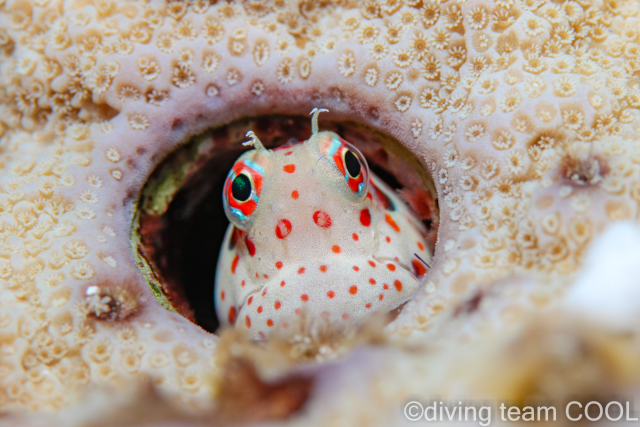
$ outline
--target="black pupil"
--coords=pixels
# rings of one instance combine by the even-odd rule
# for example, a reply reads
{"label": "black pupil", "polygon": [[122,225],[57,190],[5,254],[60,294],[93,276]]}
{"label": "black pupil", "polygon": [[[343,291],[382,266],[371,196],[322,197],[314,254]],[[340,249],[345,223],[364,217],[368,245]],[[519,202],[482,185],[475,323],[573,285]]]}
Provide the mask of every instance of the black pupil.
{"label": "black pupil", "polygon": [[351,151],[347,151],[345,155],[345,160],[346,168],[348,172],[351,177],[356,177],[360,174],[361,170],[361,166],[359,161],[355,154]]}
{"label": "black pupil", "polygon": [[251,194],[251,183],[249,178],[245,174],[240,174],[233,180],[232,185],[232,194],[235,199],[242,202],[248,200]]}

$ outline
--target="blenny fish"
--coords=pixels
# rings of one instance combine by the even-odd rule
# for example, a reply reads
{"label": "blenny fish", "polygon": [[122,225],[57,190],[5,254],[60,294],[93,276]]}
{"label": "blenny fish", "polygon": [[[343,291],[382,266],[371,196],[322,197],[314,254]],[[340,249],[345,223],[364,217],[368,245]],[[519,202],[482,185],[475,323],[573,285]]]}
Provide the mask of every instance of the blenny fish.
{"label": "blenny fish", "polygon": [[324,319],[329,322],[360,322],[374,313],[385,313],[397,308],[415,293],[431,259],[426,239],[427,231],[422,223],[403,201],[379,178],[370,171],[366,160],[357,148],[334,132],[318,131],[318,113],[328,110],[314,109],[312,113],[312,136],[304,142],[292,141],[274,149],[266,149],[254,133],[248,132],[253,149],[240,156],[227,176],[223,189],[223,202],[226,215],[230,221],[218,262],[214,295],[217,313],[221,324],[247,330],[253,339],[266,339],[276,328],[287,328],[301,316]]}

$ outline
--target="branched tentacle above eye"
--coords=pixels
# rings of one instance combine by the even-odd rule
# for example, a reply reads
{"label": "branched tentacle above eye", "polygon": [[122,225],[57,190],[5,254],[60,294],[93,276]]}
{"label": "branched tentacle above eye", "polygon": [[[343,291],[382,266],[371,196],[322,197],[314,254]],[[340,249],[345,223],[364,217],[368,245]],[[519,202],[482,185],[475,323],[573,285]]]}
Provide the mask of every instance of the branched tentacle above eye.
{"label": "branched tentacle above eye", "polygon": [[253,131],[247,131],[246,136],[250,138],[250,140],[242,143],[243,146],[252,146],[258,151],[264,154],[268,154],[268,150],[265,148],[263,144]]}
{"label": "branched tentacle above eye", "polygon": [[330,111],[328,109],[324,109],[314,108],[310,113],[312,116],[312,136],[316,134],[318,131],[318,115],[322,112],[326,112]]}

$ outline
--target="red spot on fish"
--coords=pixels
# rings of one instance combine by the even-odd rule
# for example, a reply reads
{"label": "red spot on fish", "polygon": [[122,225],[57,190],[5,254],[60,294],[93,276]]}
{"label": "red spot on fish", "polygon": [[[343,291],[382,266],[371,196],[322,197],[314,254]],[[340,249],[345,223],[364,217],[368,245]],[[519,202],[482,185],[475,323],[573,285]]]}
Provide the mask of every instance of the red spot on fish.
{"label": "red spot on fish", "polygon": [[356,285],[352,285],[349,289],[349,293],[353,295],[357,294],[358,290],[357,286]]}
{"label": "red spot on fish", "polygon": [[368,262],[371,267],[375,268],[376,266],[375,262],[371,260],[368,261]]}
{"label": "red spot on fish", "polygon": [[307,294],[302,294],[300,298],[301,298],[301,300],[306,302],[307,300],[308,302],[309,298]]}
{"label": "red spot on fish", "polygon": [[279,310],[281,306],[281,302],[280,301],[276,301],[274,305],[274,308],[277,310]]}
{"label": "red spot on fish", "polygon": [[225,297],[225,292],[223,291],[225,290],[221,291],[221,300],[224,301]]}
{"label": "red spot on fish", "polygon": [[329,299],[333,299],[335,295],[335,292],[333,291],[329,291],[328,290],[327,295]]}
{"label": "red spot on fish", "polygon": [[316,224],[317,225],[323,228],[328,228],[331,226],[332,222],[330,217],[326,212],[320,211],[316,211],[313,215],[313,219]]}
{"label": "red spot on fish", "polygon": [[398,292],[402,291],[403,287],[402,283],[398,280],[395,280],[394,283],[394,285]]}
{"label": "red spot on fish", "polygon": [[396,270],[396,266],[393,264],[389,263],[388,265],[387,263],[387,267],[390,271],[394,271]]}
{"label": "red spot on fish", "polygon": [[379,295],[379,300],[383,300],[384,299],[384,295],[382,294]]}
{"label": "red spot on fish", "polygon": [[285,282],[283,279],[280,284],[281,287],[284,287],[285,286]]}
{"label": "red spot on fish", "polygon": [[266,323],[268,327],[273,327],[274,324],[272,319],[268,319]]}
{"label": "red spot on fish", "polygon": [[389,287],[386,283],[384,284],[383,285],[383,289],[385,290],[389,289]]}
{"label": "red spot on fish", "polygon": [[341,250],[340,246],[336,245],[335,244],[332,248],[332,251],[337,254],[341,252]]}
{"label": "red spot on fish", "polygon": [[230,244],[230,249],[233,249],[237,243],[237,242],[242,236],[244,232],[234,227],[233,227],[231,235]]}
{"label": "red spot on fish", "polygon": [[267,292],[267,289],[265,288],[262,293],[261,296],[265,296]]}
{"label": "red spot on fish", "polygon": [[287,156],[291,155],[293,152],[292,150],[287,152],[283,155]]}
{"label": "red spot on fish", "polygon": [[424,250],[424,245],[420,242],[418,240],[417,244],[418,248],[422,251]]}
{"label": "red spot on fish", "polygon": [[277,223],[275,231],[276,235],[279,239],[283,239],[287,237],[291,231],[292,229],[292,225],[290,221],[286,219],[282,219]]}
{"label": "red spot on fish", "polygon": [[231,325],[234,325],[235,323],[237,314],[235,306],[231,306],[229,309],[228,316],[228,320]]}
{"label": "red spot on fish", "polygon": [[262,306],[259,306],[257,309],[257,313],[262,313],[263,309]]}
{"label": "red spot on fish", "polygon": [[360,221],[362,225],[366,227],[370,226],[371,222],[371,218],[370,214],[369,209],[366,208],[360,211]]}
{"label": "red spot on fish", "polygon": [[426,269],[424,265],[420,262],[419,261],[414,259],[413,261],[412,259],[412,265],[417,276],[420,277],[424,276],[426,273]]}
{"label": "red spot on fish", "polygon": [[286,173],[293,173],[295,170],[295,165],[293,164],[288,164],[284,166],[283,169]]}
{"label": "red spot on fish", "polygon": [[251,326],[251,321],[249,316],[247,315],[245,318],[245,324],[247,328],[250,328]]}
{"label": "red spot on fish", "polygon": [[354,241],[358,241],[359,239],[359,238],[358,234],[354,233],[353,232],[352,237]]}
{"label": "red spot on fish", "polygon": [[242,280],[241,283],[241,287],[244,287],[246,283],[245,284],[245,280]]}
{"label": "red spot on fish", "polygon": [[392,215],[386,214],[385,215],[385,221],[398,233],[400,232],[400,228],[399,227],[391,216]]}
{"label": "red spot on fish", "polygon": [[231,266],[231,270],[232,274],[235,274],[236,268],[238,264],[239,258],[239,257],[240,256],[236,255],[233,260]]}
{"label": "red spot on fish", "polygon": [[371,308],[372,304],[370,303],[368,303],[364,306],[367,308]]}
{"label": "red spot on fish", "polygon": [[299,195],[298,191],[297,190],[293,190],[291,194],[291,197],[294,199],[298,199]]}
{"label": "red spot on fish", "polygon": [[246,237],[245,241],[247,246],[248,251],[251,257],[253,257],[254,256],[256,251],[254,243],[248,238],[250,237]]}
{"label": "red spot on fish", "polygon": [[376,284],[376,280],[372,278],[371,279],[370,277],[369,282],[371,285],[375,285]]}
{"label": "red spot on fish", "polygon": [[277,269],[281,269],[283,267],[283,263],[281,261],[277,261],[275,264],[275,265]]}
{"label": "red spot on fish", "polygon": [[295,314],[297,315],[300,315],[301,314],[301,310],[302,309],[298,308],[295,310]]}
{"label": "red spot on fish", "polygon": [[357,266],[353,266],[353,270],[357,272],[359,271],[359,267]]}
{"label": "red spot on fish", "polygon": [[325,265],[321,265],[319,268],[320,271],[323,272],[323,273],[327,271],[327,266]]}
{"label": "red spot on fish", "polygon": [[298,270],[298,274],[303,274],[305,271],[305,267],[300,267]]}
{"label": "red spot on fish", "polygon": [[344,320],[347,320],[349,317],[350,316],[346,313],[345,312],[342,316],[343,321]]}
{"label": "red spot on fish", "polygon": [[251,296],[248,298],[247,305],[251,305],[253,298],[253,296]]}
{"label": "red spot on fish", "polygon": [[386,236],[386,239],[385,239],[387,243],[391,243],[391,238],[388,236]]}

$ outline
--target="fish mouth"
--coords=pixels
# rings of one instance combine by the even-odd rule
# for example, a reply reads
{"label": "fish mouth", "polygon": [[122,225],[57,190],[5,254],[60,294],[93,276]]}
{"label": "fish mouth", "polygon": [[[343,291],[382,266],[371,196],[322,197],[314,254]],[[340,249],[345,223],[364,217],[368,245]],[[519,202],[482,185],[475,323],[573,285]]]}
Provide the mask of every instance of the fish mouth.
{"label": "fish mouth", "polygon": [[[228,172],[236,160],[247,149],[242,146],[247,131],[253,130],[267,148],[275,148],[291,140],[305,141],[311,133],[311,123],[307,116],[289,116],[279,115],[240,119],[222,127],[208,130],[187,140],[157,165],[144,186],[137,204],[131,236],[132,250],[142,273],[157,300],[167,309],[176,312],[209,332],[216,332],[220,325],[216,315],[213,289],[218,257],[229,222],[224,213],[222,202],[223,183]],[[321,120],[321,129],[333,131],[356,146],[364,155],[372,171],[394,191],[416,190],[420,200],[428,197],[430,205],[428,212],[422,211],[420,217],[429,232],[427,242],[432,254],[435,246],[439,214],[435,186],[430,175],[422,163],[395,139],[358,123]],[[406,263],[401,267],[411,273],[410,267]],[[416,210],[421,210],[420,206],[415,207],[409,199],[409,204]]]}

